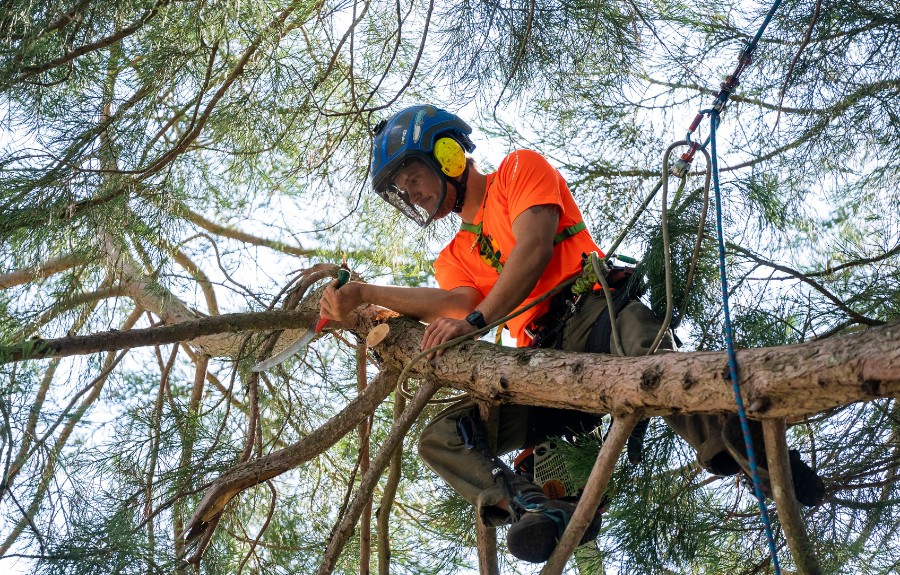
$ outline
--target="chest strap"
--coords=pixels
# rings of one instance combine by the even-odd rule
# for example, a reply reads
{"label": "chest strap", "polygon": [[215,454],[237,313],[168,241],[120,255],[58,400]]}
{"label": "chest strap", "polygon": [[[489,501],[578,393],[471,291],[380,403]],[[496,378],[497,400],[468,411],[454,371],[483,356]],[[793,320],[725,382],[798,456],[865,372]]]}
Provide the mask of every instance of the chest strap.
{"label": "chest strap", "polygon": [[[563,229],[560,233],[556,234],[553,245],[555,246],[567,239],[586,229],[586,225],[584,221],[582,221]],[[469,224],[462,221],[460,228],[461,231],[467,231],[479,236],[482,234],[482,223],[476,224]]]}

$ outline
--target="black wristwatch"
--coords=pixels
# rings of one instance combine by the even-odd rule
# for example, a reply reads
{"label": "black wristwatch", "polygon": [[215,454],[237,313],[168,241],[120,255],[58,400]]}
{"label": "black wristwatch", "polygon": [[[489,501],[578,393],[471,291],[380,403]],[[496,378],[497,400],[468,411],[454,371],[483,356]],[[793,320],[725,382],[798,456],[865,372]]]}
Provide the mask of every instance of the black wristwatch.
{"label": "black wristwatch", "polygon": [[480,311],[476,310],[468,315],[465,319],[468,323],[475,327],[479,329],[484,328],[487,324],[483,315]]}

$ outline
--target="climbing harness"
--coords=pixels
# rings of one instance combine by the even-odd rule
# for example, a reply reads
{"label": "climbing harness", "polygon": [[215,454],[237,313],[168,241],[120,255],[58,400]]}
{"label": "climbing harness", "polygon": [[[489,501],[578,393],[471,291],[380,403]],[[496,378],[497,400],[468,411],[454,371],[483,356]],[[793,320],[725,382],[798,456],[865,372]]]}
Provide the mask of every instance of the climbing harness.
{"label": "climbing harness", "polygon": [[[719,271],[724,315],[724,335],[728,358],[729,371],[746,448],[755,494],[764,527],[775,575],[781,574],[771,522],[766,505],[746,413],[740,391],[728,296],[722,216],[722,204],[716,143],[716,130],[731,95],[739,83],[741,73],[751,64],[753,54],[762,35],[781,4],[781,0],[775,0],[758,31],[741,52],[734,72],[724,80],[711,108],[699,111],[689,127],[686,138],[669,146],[664,155],[662,177],[613,243],[609,251],[614,254],[627,233],[650,203],[658,191],[662,189],[662,206],[661,217],[666,284],[666,317],[649,353],[656,349],[671,324],[673,316],[670,252],[667,219],[667,196],[669,175],[685,179],[698,150],[707,160],[704,201],[697,241],[695,245],[687,280],[688,292],[695,272],[709,199],[710,181],[714,192]],[[458,344],[505,322],[577,282],[580,274],[563,282],[527,306],[475,332],[445,343],[421,354],[414,361],[428,353]],[[597,280],[602,286],[607,298],[615,350],[620,352],[610,288],[606,279],[609,273],[607,263],[595,254],[589,260]],[[476,239],[472,249],[478,246],[481,257],[499,273],[502,269],[501,256],[493,247],[488,236],[484,235],[480,225],[474,226],[463,224],[463,230],[475,233]],[[710,118],[710,130],[708,136],[702,143],[691,138],[706,116]],[[685,145],[689,149],[669,168],[670,155],[674,149]],[[412,361],[404,373],[409,371]]]}
{"label": "climbing harness", "polygon": [[[531,348],[560,348],[562,333],[567,323],[581,308],[586,295],[595,291],[595,286],[607,284],[604,290],[608,308],[600,315],[607,314],[614,316],[627,302],[640,296],[641,290],[641,283],[635,275],[638,262],[629,257],[613,255],[604,260],[595,251],[590,254],[582,254],[582,272],[576,276],[571,286],[563,290],[552,299],[549,310],[525,328],[526,334],[532,338]],[[616,345],[620,351],[622,346]],[[618,336],[613,336],[616,342]]]}
{"label": "climbing harness", "polygon": [[[474,251],[476,247],[482,260],[488,265],[496,270],[498,274],[502,272],[503,266],[501,261],[502,257],[502,253],[495,245],[491,236],[483,233],[483,221],[476,224],[470,224],[462,222],[460,226],[460,231],[465,231],[475,234],[475,238],[469,251]],[[557,245],[581,231],[587,229],[584,220],[564,229],[555,236],[553,246]]]}

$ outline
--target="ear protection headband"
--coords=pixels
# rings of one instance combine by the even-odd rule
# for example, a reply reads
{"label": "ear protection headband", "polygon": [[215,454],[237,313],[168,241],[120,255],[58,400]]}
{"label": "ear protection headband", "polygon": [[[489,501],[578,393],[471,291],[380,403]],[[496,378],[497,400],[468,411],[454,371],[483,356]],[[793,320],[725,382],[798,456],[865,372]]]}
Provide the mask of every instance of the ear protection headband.
{"label": "ear protection headband", "polygon": [[435,143],[433,149],[433,154],[443,173],[452,178],[460,177],[465,170],[466,166],[466,159],[465,152],[461,145],[454,139],[450,137],[444,137],[438,139]]}

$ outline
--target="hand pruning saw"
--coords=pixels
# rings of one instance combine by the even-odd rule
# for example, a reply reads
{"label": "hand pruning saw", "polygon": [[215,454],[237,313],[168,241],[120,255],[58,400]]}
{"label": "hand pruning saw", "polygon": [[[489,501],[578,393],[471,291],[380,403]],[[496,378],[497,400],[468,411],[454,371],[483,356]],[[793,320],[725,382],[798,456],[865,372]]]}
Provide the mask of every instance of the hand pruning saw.
{"label": "hand pruning saw", "polygon": [[[277,354],[259,362],[251,368],[251,372],[260,372],[265,371],[281,363],[306,347],[322,330],[329,323],[329,319],[319,317],[314,320],[307,329],[305,334],[297,340],[289,345]],[[338,272],[338,288],[346,284],[350,278],[350,271],[344,263]]]}

